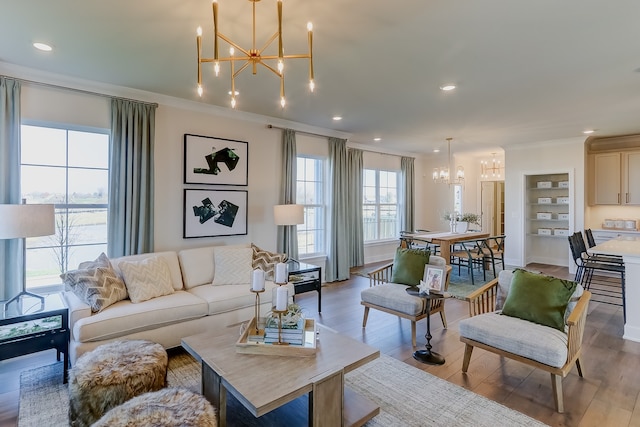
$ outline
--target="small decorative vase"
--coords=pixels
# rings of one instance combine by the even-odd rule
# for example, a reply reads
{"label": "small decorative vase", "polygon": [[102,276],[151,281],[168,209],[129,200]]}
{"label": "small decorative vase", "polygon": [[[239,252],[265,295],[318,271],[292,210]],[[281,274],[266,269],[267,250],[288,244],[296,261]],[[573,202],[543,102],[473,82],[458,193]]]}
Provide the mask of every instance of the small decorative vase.
{"label": "small decorative vase", "polygon": [[455,228],[455,232],[458,233],[463,233],[467,232],[468,228],[468,222],[457,222]]}

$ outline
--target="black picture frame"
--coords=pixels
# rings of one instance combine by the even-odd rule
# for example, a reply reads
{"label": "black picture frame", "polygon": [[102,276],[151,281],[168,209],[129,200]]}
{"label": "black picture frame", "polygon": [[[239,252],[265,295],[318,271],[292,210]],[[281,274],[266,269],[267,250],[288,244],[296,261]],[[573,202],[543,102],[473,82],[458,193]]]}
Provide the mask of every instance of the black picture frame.
{"label": "black picture frame", "polygon": [[189,134],[184,134],[184,184],[228,185],[243,186],[248,186],[248,142],[214,137]]}
{"label": "black picture frame", "polygon": [[183,206],[183,239],[194,238],[240,235],[246,235],[248,227],[247,219],[248,191],[242,190],[184,189]]}

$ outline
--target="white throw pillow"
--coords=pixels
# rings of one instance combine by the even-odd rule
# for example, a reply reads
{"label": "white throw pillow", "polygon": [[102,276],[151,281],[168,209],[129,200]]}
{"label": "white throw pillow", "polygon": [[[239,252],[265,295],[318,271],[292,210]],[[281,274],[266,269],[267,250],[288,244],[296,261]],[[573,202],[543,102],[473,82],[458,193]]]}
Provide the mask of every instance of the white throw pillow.
{"label": "white throw pillow", "polygon": [[120,261],[119,266],[130,298],[133,303],[142,302],[157,297],[174,293],[169,267],[164,259],[157,257],[152,257],[137,261]]}
{"label": "white throw pillow", "polygon": [[214,251],[214,261],[215,269],[214,277],[212,285],[221,285],[250,284],[252,279],[252,264],[253,252],[252,248],[222,247],[216,247]]}

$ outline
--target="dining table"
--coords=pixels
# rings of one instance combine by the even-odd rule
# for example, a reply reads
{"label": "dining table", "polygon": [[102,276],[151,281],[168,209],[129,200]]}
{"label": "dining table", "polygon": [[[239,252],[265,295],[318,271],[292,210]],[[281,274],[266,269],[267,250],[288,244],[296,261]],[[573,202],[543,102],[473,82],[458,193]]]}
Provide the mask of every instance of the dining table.
{"label": "dining table", "polygon": [[451,252],[451,245],[463,241],[481,239],[489,237],[490,233],[481,231],[473,231],[461,233],[457,233],[448,231],[436,231],[430,232],[411,233],[403,234],[403,238],[409,238],[413,240],[426,242],[432,244],[440,245],[440,252],[439,256],[443,257],[448,265],[450,264]]}

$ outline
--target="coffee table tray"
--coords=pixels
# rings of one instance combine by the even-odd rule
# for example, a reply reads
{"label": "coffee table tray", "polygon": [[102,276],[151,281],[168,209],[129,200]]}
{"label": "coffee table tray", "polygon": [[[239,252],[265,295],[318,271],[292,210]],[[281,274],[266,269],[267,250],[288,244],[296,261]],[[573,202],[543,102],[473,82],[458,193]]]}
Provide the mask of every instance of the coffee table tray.
{"label": "coffee table tray", "polygon": [[253,317],[236,343],[236,352],[244,354],[254,354],[284,356],[311,357],[315,357],[317,346],[316,324],[314,319],[305,319],[304,341],[303,345],[288,344],[282,345],[268,343],[258,340],[249,340],[249,335],[250,331],[255,329],[256,321],[255,317]]}

